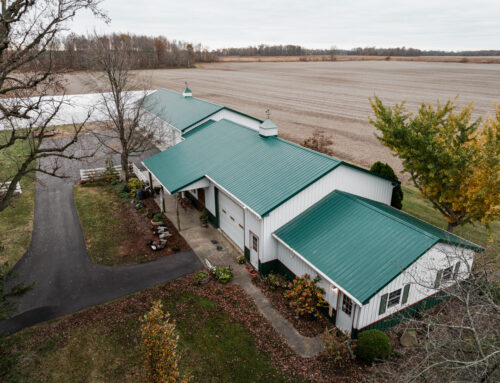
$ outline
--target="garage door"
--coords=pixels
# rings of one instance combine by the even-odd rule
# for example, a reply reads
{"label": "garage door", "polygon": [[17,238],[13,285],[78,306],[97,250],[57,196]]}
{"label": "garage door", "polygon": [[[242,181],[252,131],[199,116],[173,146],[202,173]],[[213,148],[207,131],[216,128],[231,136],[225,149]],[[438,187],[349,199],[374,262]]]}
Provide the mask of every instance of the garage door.
{"label": "garage door", "polygon": [[223,231],[232,239],[235,244],[243,250],[244,246],[244,212],[242,208],[220,190],[218,194],[219,198],[219,222],[221,230]]}

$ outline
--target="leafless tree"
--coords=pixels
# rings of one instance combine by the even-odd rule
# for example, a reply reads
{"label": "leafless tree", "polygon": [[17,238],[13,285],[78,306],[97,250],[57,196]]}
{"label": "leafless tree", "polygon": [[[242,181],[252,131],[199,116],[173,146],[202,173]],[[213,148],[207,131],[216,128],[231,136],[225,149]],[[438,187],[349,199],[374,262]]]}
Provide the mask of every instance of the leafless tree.
{"label": "leafless tree", "polygon": [[52,122],[64,100],[49,102],[45,95],[60,91],[57,74],[53,69],[50,54],[59,34],[65,29],[67,22],[73,18],[78,11],[89,8],[96,16],[105,17],[99,9],[99,0],[2,0],[0,20],[0,127],[7,130],[0,135],[0,153],[4,157],[11,155],[15,146],[21,144],[29,148],[16,157],[15,164],[0,181],[0,185],[7,190],[0,195],[0,211],[4,210],[10,203],[14,194],[17,182],[24,176],[37,171],[57,175],[57,168],[50,169],[42,168],[37,165],[39,159],[53,156],[57,157],[67,156],[66,149],[76,141],[83,124],[75,125],[74,138],[65,141],[61,146],[44,144],[44,133]]}
{"label": "leafless tree", "polygon": [[[388,382],[500,382],[500,290],[498,282],[498,254],[494,249],[490,249],[488,254],[482,254],[479,260],[471,267],[469,254],[464,249],[457,249],[444,251],[449,265],[443,269],[412,276],[413,284],[429,291],[441,289],[444,301],[431,312],[423,312],[415,318],[401,325],[401,331],[415,330],[419,337],[419,345],[410,350],[405,350],[404,359],[389,362],[379,367]],[[458,273],[454,270],[458,262],[467,268]],[[433,275],[437,279],[430,281],[421,275]]]}
{"label": "leafless tree", "polygon": [[104,128],[93,132],[99,142],[111,152],[120,155],[123,179],[129,181],[129,156],[142,153],[152,148],[157,141],[161,140],[162,132],[157,119],[144,108],[149,87],[149,82],[143,77],[133,74],[131,70],[134,66],[135,55],[130,44],[130,39],[128,35],[113,35],[111,36],[96,36],[93,40],[93,56],[99,68],[103,72],[107,84],[99,90],[102,94],[101,103],[97,107],[107,118],[108,122],[104,124]]}
{"label": "leafless tree", "polygon": [[324,131],[316,129],[311,136],[305,139],[302,145],[306,147],[324,154],[331,156],[333,155],[333,150],[329,147],[334,143],[331,139],[326,136]]}

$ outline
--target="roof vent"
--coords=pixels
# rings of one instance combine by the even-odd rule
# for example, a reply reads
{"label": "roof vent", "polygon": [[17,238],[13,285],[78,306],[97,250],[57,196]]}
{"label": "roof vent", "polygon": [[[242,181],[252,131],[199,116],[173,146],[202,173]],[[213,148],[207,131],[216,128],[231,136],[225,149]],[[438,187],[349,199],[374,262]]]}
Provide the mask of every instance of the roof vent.
{"label": "roof vent", "polygon": [[266,120],[259,125],[259,134],[264,137],[278,136],[278,128],[276,124],[270,119],[270,114],[269,110],[266,110],[267,117]]}
{"label": "roof vent", "polygon": [[191,97],[192,97],[192,92],[189,88],[187,82],[185,83],[186,87],[182,94],[184,98]]}

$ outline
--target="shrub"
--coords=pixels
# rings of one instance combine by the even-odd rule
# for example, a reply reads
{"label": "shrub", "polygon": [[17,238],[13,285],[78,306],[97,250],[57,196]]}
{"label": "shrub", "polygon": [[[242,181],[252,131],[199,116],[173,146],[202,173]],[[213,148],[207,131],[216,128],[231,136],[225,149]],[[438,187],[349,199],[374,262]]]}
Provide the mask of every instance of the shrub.
{"label": "shrub", "polygon": [[177,347],[178,337],[175,332],[175,324],[170,322],[170,317],[169,313],[164,311],[162,305],[161,301],[157,301],[153,305],[150,311],[144,315],[141,321],[141,334],[145,356],[145,362],[147,374],[147,381],[153,383],[176,382],[188,382],[189,379],[181,377],[178,368],[178,364]]}
{"label": "shrub", "polygon": [[161,213],[156,213],[155,215],[154,213],[153,220],[155,222],[159,222],[163,221],[163,214]]}
{"label": "shrub", "polygon": [[307,316],[317,317],[319,314],[318,308],[326,307],[327,303],[323,298],[324,290],[316,285],[319,280],[319,276],[312,281],[308,274],[304,274],[302,277],[294,279],[288,286],[288,288],[283,295],[289,300],[289,304],[296,312],[300,316],[309,317]]}
{"label": "shrub", "polygon": [[220,283],[225,284],[229,282],[232,278],[233,277],[233,273],[231,269],[227,267],[218,266],[217,265],[213,271],[212,271],[214,276]]}
{"label": "shrub", "polygon": [[130,197],[129,193],[125,192],[120,192],[119,195],[122,199],[129,199]]}
{"label": "shrub", "polygon": [[358,336],[358,340],[356,350],[356,356],[365,361],[371,363],[388,359],[391,353],[391,344],[387,335],[379,330],[374,329],[361,332]]}
{"label": "shrub", "polygon": [[135,198],[137,190],[142,188],[144,186],[143,185],[142,181],[137,178],[130,178],[128,183],[127,185],[129,190],[129,194],[131,198]]}
{"label": "shrub", "polygon": [[265,282],[268,286],[270,290],[275,290],[280,287],[286,287],[286,283],[283,278],[279,275],[271,273],[265,277]]}
{"label": "shrub", "polygon": [[338,329],[334,328],[331,332],[327,332],[324,337],[325,343],[325,354],[327,359],[332,362],[335,366],[340,367],[345,367],[349,360],[353,359],[348,344],[349,339]]}
{"label": "shrub", "polygon": [[174,245],[172,248],[173,251],[179,251],[180,249],[178,245]]}
{"label": "shrub", "polygon": [[[369,170],[384,177],[396,182],[399,182],[398,178],[393,170],[387,163],[383,163],[379,161],[376,161]],[[391,206],[401,210],[402,206],[403,197],[403,192],[400,184],[393,188],[391,202]]]}
{"label": "shrub", "polygon": [[327,155],[332,156],[333,152],[330,147],[334,142],[326,136],[324,131],[317,129],[313,133],[310,137],[304,140],[302,146]]}
{"label": "shrub", "polygon": [[193,278],[193,284],[198,285],[199,285],[208,278],[209,274],[205,271],[199,271],[197,272],[196,272]]}

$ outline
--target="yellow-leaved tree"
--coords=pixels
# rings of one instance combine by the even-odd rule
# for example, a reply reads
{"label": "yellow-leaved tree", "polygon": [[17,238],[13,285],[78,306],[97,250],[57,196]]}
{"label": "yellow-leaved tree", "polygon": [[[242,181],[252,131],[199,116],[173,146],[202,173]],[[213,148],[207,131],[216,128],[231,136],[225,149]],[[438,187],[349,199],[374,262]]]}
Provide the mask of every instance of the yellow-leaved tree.
{"label": "yellow-leaved tree", "polygon": [[448,222],[448,231],[454,233],[457,226],[468,223],[482,222],[487,225],[499,218],[500,208],[500,104],[495,107],[495,116],[487,119],[483,124],[481,118],[472,120],[473,107],[472,103],[460,110],[455,104],[455,100],[449,100],[443,105],[438,102],[435,107],[430,104],[422,103],[416,114],[409,113],[404,103],[388,106],[384,105],[377,96],[370,100],[375,116],[369,120],[380,133],[377,137],[379,141],[388,147],[401,159],[405,171],[409,173],[413,182],[423,197],[429,200]]}
{"label": "yellow-leaved tree", "polygon": [[148,311],[141,320],[141,334],[144,348],[148,382],[153,383],[185,383],[189,382],[189,378],[181,377],[178,368],[177,343],[178,337],[175,333],[175,324],[170,322],[170,317],[169,313],[164,311],[160,299],[152,305],[151,311]]}

